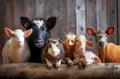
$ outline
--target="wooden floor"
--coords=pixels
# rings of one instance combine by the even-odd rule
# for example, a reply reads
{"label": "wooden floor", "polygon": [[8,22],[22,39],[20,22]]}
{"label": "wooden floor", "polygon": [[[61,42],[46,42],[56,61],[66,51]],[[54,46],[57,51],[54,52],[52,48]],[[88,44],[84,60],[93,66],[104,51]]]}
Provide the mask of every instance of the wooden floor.
{"label": "wooden floor", "polygon": [[77,67],[78,66],[68,67],[67,65],[63,65],[58,69],[48,69],[45,64],[31,63],[22,63],[18,64],[3,64],[5,65],[1,64],[0,67],[0,78],[24,78],[31,79],[35,78],[44,79],[102,79],[100,78],[105,79],[120,79],[120,64],[115,63],[111,63],[103,64],[102,63],[98,64],[94,64],[89,66],[82,70]]}

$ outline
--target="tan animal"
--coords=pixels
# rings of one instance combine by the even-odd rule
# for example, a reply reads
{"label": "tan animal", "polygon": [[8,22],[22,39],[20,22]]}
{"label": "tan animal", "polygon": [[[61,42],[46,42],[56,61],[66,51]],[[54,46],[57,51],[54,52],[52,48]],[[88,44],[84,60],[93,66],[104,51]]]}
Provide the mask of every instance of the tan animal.
{"label": "tan animal", "polygon": [[[110,27],[105,31],[102,32],[101,30],[96,30],[93,28],[87,28],[87,32],[90,36],[94,36],[95,38],[98,51],[98,55],[102,61],[102,62],[107,63],[120,63],[120,45],[116,45],[113,43],[108,43],[107,39],[108,39],[109,36],[113,34],[115,28],[113,26],[111,27]],[[115,39],[114,37],[113,39]]]}

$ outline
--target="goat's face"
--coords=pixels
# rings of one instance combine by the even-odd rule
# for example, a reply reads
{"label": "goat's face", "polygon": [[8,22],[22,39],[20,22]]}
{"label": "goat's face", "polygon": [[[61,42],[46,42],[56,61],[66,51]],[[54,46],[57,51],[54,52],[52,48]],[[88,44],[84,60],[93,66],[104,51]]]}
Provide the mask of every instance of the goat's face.
{"label": "goat's face", "polygon": [[55,57],[56,56],[60,53],[60,46],[59,48],[60,43],[59,40],[55,39],[49,39],[49,43],[48,52],[51,56]]}
{"label": "goat's face", "polygon": [[25,37],[27,37],[31,35],[32,31],[32,29],[28,30],[24,32],[20,29],[16,29],[15,31],[10,30],[12,29],[6,28],[5,27],[6,36],[7,34],[10,38],[11,36],[11,42],[13,46],[18,47],[22,47],[24,45]]}
{"label": "goat's face", "polygon": [[54,17],[49,18],[46,22],[43,18],[36,18],[30,21],[29,19],[25,17],[21,17],[21,22],[23,26],[27,29],[33,28],[31,29],[33,29],[33,33],[32,34],[29,38],[29,40],[33,42],[36,47],[39,48],[43,47],[43,45],[47,42],[49,37],[50,37],[50,32],[49,31],[54,27],[56,22],[56,18]]}
{"label": "goat's face", "polygon": [[85,52],[86,48],[86,46],[93,47],[93,43],[92,42],[87,40],[84,35],[77,35],[75,39],[75,48],[79,49],[80,52]]}
{"label": "goat's face", "polygon": [[87,33],[90,35],[95,37],[97,48],[98,46],[101,50],[102,49],[106,46],[107,42],[107,39],[109,35],[113,34],[114,30],[114,27],[109,27],[105,32],[98,30],[97,32],[95,29],[91,28],[87,28]]}
{"label": "goat's face", "polygon": [[69,32],[66,36],[69,41],[69,45],[72,46],[74,45],[75,41],[75,34],[70,33]]}

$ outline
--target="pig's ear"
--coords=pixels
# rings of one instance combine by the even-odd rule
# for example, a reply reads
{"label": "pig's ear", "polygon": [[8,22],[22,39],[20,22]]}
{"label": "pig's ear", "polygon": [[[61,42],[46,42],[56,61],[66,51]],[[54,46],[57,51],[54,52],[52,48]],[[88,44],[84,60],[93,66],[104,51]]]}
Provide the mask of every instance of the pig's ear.
{"label": "pig's ear", "polygon": [[31,29],[24,31],[25,37],[29,37],[32,33],[33,30]]}
{"label": "pig's ear", "polygon": [[14,36],[14,32],[9,28],[5,28],[5,32],[7,36],[12,37]]}
{"label": "pig's ear", "polygon": [[31,20],[30,22],[29,18],[25,17],[21,16],[23,17],[20,17],[20,19],[22,26],[26,29],[30,29],[31,27],[30,28]]}
{"label": "pig's ear", "polygon": [[93,42],[92,42],[88,40],[87,39],[86,44],[87,46],[93,48],[94,47]]}

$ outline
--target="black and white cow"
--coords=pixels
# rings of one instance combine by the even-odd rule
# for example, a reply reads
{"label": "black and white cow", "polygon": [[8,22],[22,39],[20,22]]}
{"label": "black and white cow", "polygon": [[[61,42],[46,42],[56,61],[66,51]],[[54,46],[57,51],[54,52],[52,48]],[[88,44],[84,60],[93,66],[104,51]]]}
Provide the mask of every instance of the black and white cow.
{"label": "black and white cow", "polygon": [[56,23],[56,19],[58,19],[56,17],[52,17],[48,18],[47,22],[44,18],[37,17],[39,18],[35,18],[31,20],[29,18],[25,17],[20,17],[21,24],[22,24],[25,29],[27,29],[27,30],[32,28],[33,30],[32,34],[31,35],[28,39],[28,43],[31,51],[31,56],[29,61],[32,62],[39,62],[37,63],[41,62],[40,63],[42,62],[40,57],[41,55],[41,51],[45,43],[47,43],[48,39],[50,36],[50,30],[53,29]]}

